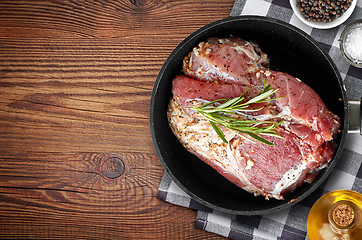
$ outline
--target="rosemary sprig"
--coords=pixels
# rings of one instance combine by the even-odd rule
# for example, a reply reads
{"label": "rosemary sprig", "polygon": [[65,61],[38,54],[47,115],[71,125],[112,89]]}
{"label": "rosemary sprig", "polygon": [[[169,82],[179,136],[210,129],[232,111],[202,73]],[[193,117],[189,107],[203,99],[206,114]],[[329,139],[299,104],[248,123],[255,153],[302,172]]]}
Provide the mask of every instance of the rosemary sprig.
{"label": "rosemary sprig", "polygon": [[[251,88],[249,87],[241,96],[231,99],[218,99],[205,104],[199,107],[193,108],[209,120],[210,124],[221,139],[226,143],[228,143],[223,132],[218,125],[227,127],[228,129],[245,134],[256,140],[268,145],[273,145],[273,143],[263,138],[262,135],[267,135],[281,138],[273,129],[280,125],[283,121],[277,123],[270,121],[239,120],[234,114],[240,114],[240,112],[253,111],[260,111],[263,107],[256,109],[249,109],[251,103],[262,103],[274,100],[279,98],[268,98],[278,90],[273,90],[270,85],[265,86],[265,82],[262,91],[257,96],[245,102],[244,94]],[[250,139],[240,134],[240,136],[250,141]],[[221,101],[222,103],[218,105]]]}

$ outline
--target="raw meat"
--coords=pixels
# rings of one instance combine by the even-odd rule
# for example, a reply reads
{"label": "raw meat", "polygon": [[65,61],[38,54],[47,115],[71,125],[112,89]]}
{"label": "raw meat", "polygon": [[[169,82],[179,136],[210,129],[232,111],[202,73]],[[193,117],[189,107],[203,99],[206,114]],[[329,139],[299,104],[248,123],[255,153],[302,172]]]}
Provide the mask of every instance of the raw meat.
{"label": "raw meat", "polygon": [[[235,37],[223,39],[213,38],[206,42],[200,43],[184,60],[183,70],[185,75],[176,76],[173,82],[173,97],[170,102],[168,112],[169,124],[174,134],[185,148],[211,166],[233,183],[249,192],[269,198],[283,199],[284,195],[293,190],[305,182],[311,182],[320,170],[325,167],[334,154],[336,146],[333,142],[340,126],[340,118],[329,111],[319,96],[308,86],[299,80],[287,74],[268,69],[268,60],[266,54],[262,52],[256,44],[250,43]],[[262,136],[275,145],[270,146],[260,142],[253,142],[246,139],[235,132],[224,127],[220,126],[228,143],[222,141],[206,118],[192,108],[217,99],[229,99],[237,97],[249,89],[245,95],[247,99],[255,97],[265,85],[270,84],[273,89],[279,89],[272,98],[281,97],[266,104],[251,104],[251,108],[265,107],[257,112],[238,113],[237,118],[251,119],[259,121],[266,120],[277,122],[283,120],[283,124],[274,129],[282,138],[271,136]]]}
{"label": "raw meat", "polygon": [[185,57],[183,67],[185,74],[193,78],[205,81],[218,81],[230,83],[238,82],[239,84],[250,85],[249,79],[254,76],[254,71],[269,65],[269,61],[266,54],[259,49],[258,45],[248,42],[236,37],[231,38],[223,38],[225,39],[212,38],[206,42],[202,42],[190,52],[188,56]]}

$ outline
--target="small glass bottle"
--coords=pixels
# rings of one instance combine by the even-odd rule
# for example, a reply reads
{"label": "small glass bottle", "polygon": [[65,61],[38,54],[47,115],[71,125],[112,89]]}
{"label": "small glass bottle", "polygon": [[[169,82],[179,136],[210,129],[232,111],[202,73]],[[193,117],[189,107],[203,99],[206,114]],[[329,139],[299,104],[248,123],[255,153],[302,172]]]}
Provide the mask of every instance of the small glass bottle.
{"label": "small glass bottle", "polygon": [[362,240],[362,195],[354,191],[348,190],[336,190],[338,191],[333,191],[326,194],[316,201],[309,213],[307,223],[307,229],[309,240]]}

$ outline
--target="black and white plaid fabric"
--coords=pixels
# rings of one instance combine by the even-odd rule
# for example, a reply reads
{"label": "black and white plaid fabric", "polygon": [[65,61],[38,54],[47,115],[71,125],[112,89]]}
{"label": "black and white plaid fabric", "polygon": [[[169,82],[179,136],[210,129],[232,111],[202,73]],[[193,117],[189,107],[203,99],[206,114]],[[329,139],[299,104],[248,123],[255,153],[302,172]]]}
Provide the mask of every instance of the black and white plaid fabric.
{"label": "black and white plaid fabric", "polygon": [[[362,193],[362,137],[358,134],[348,134],[343,152],[340,160],[331,174],[323,184],[312,194],[307,198],[299,203],[283,211],[267,215],[249,216],[236,216],[217,212],[202,205],[195,201],[176,185],[165,172],[159,187],[158,198],[174,204],[193,209],[198,211],[195,227],[233,239],[291,239],[296,240],[303,239],[308,239],[307,232],[307,219],[310,209],[318,198],[330,191],[341,189],[349,189],[357,192]],[[312,36],[329,53],[339,70],[346,86],[348,100],[359,100],[362,96],[362,70],[349,65],[343,58],[339,49],[338,40],[342,31],[347,24],[354,20],[362,18],[362,0],[358,0],[357,5],[351,17],[342,25],[338,27],[326,30],[321,30],[312,28],[304,24],[294,15],[288,0],[236,0],[230,15],[232,16],[247,15],[256,15],[272,17],[289,23],[301,29]]]}

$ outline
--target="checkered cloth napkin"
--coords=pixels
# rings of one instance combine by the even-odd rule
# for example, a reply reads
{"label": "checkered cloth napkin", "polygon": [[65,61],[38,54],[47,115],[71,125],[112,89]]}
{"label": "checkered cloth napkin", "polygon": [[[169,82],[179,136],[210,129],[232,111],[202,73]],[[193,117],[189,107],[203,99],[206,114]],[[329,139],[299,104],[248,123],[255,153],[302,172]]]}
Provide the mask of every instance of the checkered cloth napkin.
{"label": "checkered cloth napkin", "polygon": [[[215,211],[204,206],[194,200],[176,185],[165,172],[159,187],[158,198],[173,204],[193,209],[198,211],[195,226],[201,229],[234,239],[291,239],[295,240],[304,239],[308,239],[306,222],[309,212],[312,206],[318,198],[330,191],[341,189],[349,189],[357,192],[362,193],[362,135],[349,133],[340,159],[331,174],[323,184],[314,192],[308,197],[299,203],[285,210],[272,214],[252,216],[242,216],[230,215]],[[340,72],[346,86],[348,100],[360,100],[362,96],[362,70],[349,65],[343,58],[339,49],[338,40],[342,31],[347,24],[357,19],[362,18],[362,0],[358,0],[356,8],[350,18],[342,25],[338,27],[326,30],[322,30],[311,28],[300,21],[295,15],[292,10],[288,0],[236,0],[231,12],[230,16],[249,15],[256,15],[272,17],[289,23],[301,29],[312,36],[329,54],[335,63]]]}

